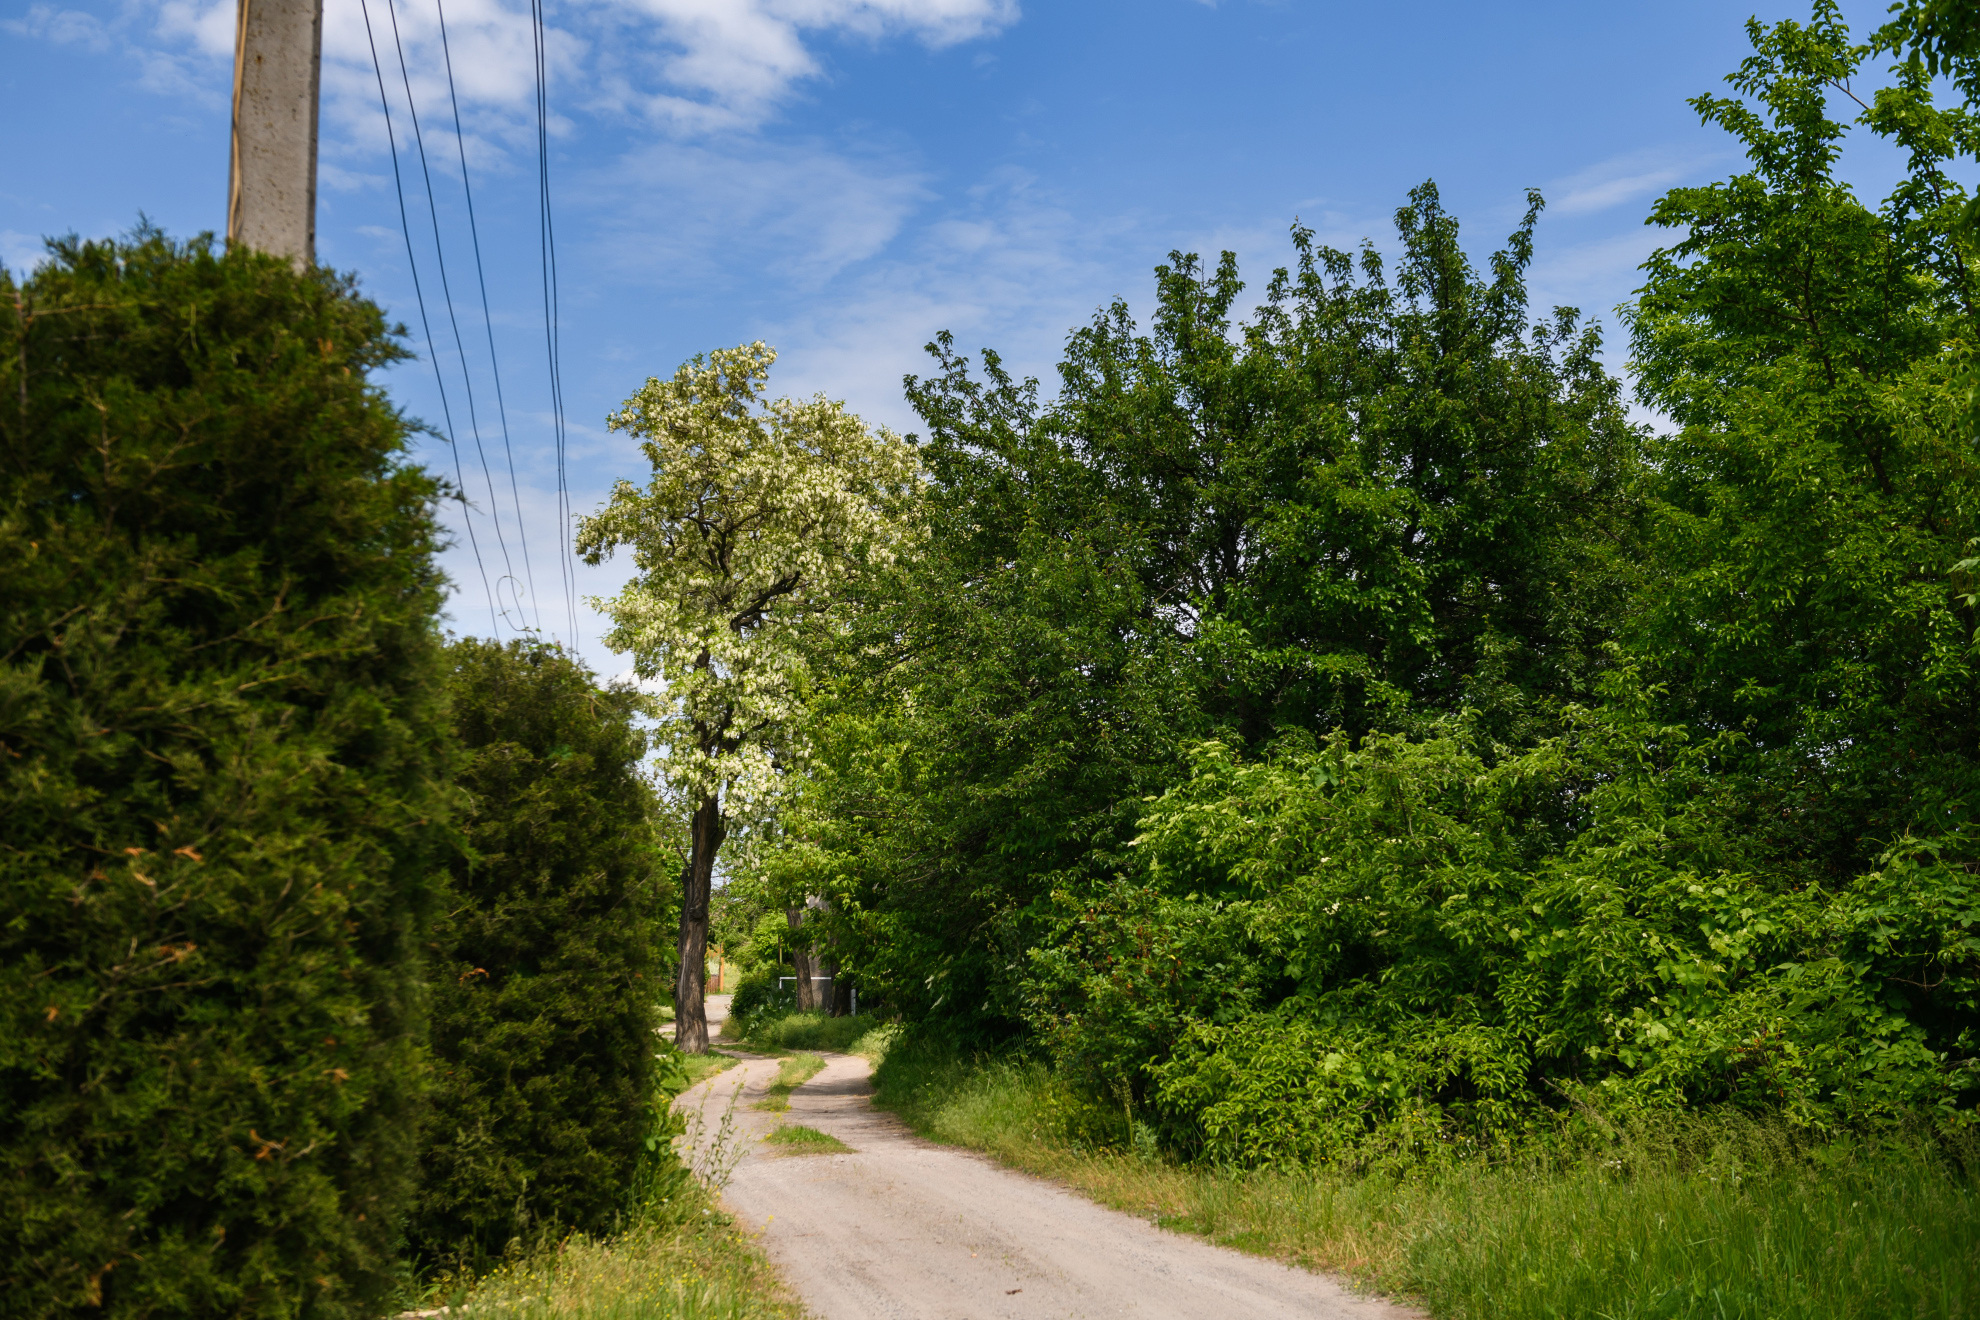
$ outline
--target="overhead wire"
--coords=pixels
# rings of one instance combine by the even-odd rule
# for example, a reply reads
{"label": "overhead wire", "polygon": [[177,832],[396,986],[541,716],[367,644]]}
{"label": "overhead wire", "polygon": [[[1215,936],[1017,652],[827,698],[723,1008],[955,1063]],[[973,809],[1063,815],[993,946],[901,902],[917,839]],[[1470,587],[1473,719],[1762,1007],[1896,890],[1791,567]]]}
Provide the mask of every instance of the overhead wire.
{"label": "overhead wire", "polygon": [[536,591],[517,476],[499,363],[492,326],[492,316],[465,151],[464,130],[459,109],[443,0],[435,0],[461,170],[461,174],[484,319],[491,370],[519,540],[525,568],[525,578],[536,630],[541,631],[541,607]]}
{"label": "overhead wire", "polygon": [[[461,366],[466,403],[478,459],[489,495],[489,510],[508,581],[516,581],[501,521],[492,473],[479,427],[471,373],[451,293],[439,223],[437,199],[422,133],[396,16],[396,0],[386,0],[395,49],[401,68],[402,82],[408,101],[408,112],[426,191],[442,294]],[[500,619],[508,612],[498,608],[497,633]],[[526,631],[512,621],[513,631]],[[464,507],[467,499],[464,490],[462,496]]]}
{"label": "overhead wire", "polygon": [[563,581],[570,645],[578,644],[575,571],[567,461],[567,438],[560,365],[560,326],[554,232],[548,159],[547,58],[544,0],[531,0],[535,65],[537,130],[539,161],[539,229],[545,316],[545,337],[553,412],[559,514],[561,527],[559,567]]}
{"label": "overhead wire", "polygon": [[386,127],[403,234],[423,332],[434,367],[445,428],[445,440],[453,452],[457,482],[468,539],[488,600],[492,628],[499,632],[499,615],[495,597],[479,547],[466,494],[465,477],[458,444],[455,438],[443,372],[432,333],[412,238],[396,144],[396,131],[393,125],[367,0],[360,0]]}

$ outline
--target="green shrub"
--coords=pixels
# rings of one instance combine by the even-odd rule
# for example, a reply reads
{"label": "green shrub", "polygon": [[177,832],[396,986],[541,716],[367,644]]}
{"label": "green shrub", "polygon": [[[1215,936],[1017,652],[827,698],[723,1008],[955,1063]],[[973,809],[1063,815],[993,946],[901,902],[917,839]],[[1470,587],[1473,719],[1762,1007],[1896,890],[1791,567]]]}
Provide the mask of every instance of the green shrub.
{"label": "green shrub", "polygon": [[0,278],[0,610],[0,1315],[337,1317],[374,1314],[394,1281],[397,1226],[409,1193],[422,1063],[421,961],[413,938],[441,873],[447,810],[432,479],[405,463],[406,426],[366,375],[402,354],[377,309],[330,272],[294,273],[283,260],[140,232],[124,243],[66,243],[20,287]]}
{"label": "green shrub", "polygon": [[638,770],[647,742],[635,722],[644,700],[630,688],[601,689],[583,664],[553,647],[467,640],[449,648],[456,733],[467,751],[458,779],[468,799],[467,849],[455,868],[453,914],[438,932],[432,1029],[438,1076],[422,1159],[422,1191],[407,1237],[423,1262],[476,1263],[502,1251],[510,1239],[559,1230],[606,1231],[625,1205],[653,1123],[656,999],[666,988],[661,938],[662,899],[651,791]]}
{"label": "green shrub", "polygon": [[795,989],[780,984],[778,974],[781,969],[773,967],[765,971],[745,975],[733,993],[729,1008],[729,1034],[740,1037],[748,1035],[757,1019],[767,1014],[780,1015],[796,1011]]}
{"label": "green shrub", "polygon": [[[1950,1129],[1976,1123],[1980,923],[1980,836],[1969,830],[1901,841],[1870,872],[1828,889],[1800,885],[1727,823],[1718,766],[1732,738],[1698,742],[1649,718],[1618,674],[1604,708],[1568,711],[1568,733],[1493,762],[1456,720],[1436,739],[1336,738],[1246,761],[1217,743],[1199,748],[1193,777],[1148,805],[1137,844],[1138,871],[1113,886],[1060,893],[1061,939],[1033,953],[1035,1020],[1063,1067],[1101,1096],[1127,1086],[1177,1150],[1244,1167],[1433,1153],[1453,1143],[1517,1146],[1575,1098],[1616,1113],[1724,1105],[1820,1131],[1928,1121]],[[1926,981],[1939,1006],[1916,1012],[1899,991]]]}
{"label": "green shrub", "polygon": [[750,1020],[749,1028],[743,1038],[750,1044],[771,1049],[865,1052],[864,1037],[888,1027],[875,1015],[867,1014],[831,1017],[821,1011],[767,1010]]}

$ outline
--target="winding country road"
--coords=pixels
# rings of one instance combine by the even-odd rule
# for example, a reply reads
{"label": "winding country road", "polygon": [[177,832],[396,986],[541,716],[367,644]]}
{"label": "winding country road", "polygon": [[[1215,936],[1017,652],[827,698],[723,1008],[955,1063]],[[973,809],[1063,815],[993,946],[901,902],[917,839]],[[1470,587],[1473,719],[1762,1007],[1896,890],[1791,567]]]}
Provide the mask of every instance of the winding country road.
{"label": "winding country road", "polygon": [[[740,1084],[736,1116],[747,1150],[724,1194],[725,1205],[762,1245],[813,1314],[824,1320],[1129,1317],[1139,1320],[1404,1320],[1420,1313],[1351,1292],[1327,1277],[1179,1236],[968,1152],[923,1141],[870,1103],[869,1065],[863,1058],[830,1054],[825,1069],[792,1094],[787,1115],[751,1109],[776,1077],[777,1060],[752,1057],[686,1093],[683,1104],[703,1104],[711,1129]],[[784,1119],[831,1134],[852,1148],[851,1154],[785,1156],[757,1140]]]}

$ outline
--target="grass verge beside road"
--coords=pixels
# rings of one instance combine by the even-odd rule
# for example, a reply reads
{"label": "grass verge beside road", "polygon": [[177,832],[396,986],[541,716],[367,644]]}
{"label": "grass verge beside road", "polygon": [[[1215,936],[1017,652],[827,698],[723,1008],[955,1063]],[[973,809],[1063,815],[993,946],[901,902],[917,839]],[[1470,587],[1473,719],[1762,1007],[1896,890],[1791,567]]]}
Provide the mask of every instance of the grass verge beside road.
{"label": "grass verge beside road", "polygon": [[510,1320],[804,1320],[804,1309],[782,1284],[749,1235],[715,1208],[713,1197],[686,1180],[668,1201],[650,1208],[630,1230],[600,1241],[575,1236],[531,1254],[429,1304],[450,1303],[454,1309],[428,1313],[439,1317],[487,1314]]}
{"label": "grass verge beside road", "polygon": [[1363,1286],[1419,1302],[1440,1320],[1550,1320],[1568,1316],[1621,1320],[1964,1320],[1980,1316],[1980,1200],[1972,1146],[1957,1150],[1922,1135],[1813,1145],[1786,1130],[1749,1119],[1704,1114],[1618,1135],[1611,1149],[1570,1159],[1458,1163],[1408,1174],[1238,1173],[1188,1167],[1100,1145],[1099,1116],[1036,1064],[963,1059],[939,1049],[904,1042],[889,1053],[876,1073],[877,1100],[925,1136],[985,1152],[1015,1167],[1060,1181],[1108,1205],[1226,1245],[1348,1275]]}
{"label": "grass verge beside road", "polygon": [[681,1054],[677,1055],[686,1073],[689,1085],[696,1084],[729,1069],[739,1062],[736,1057],[712,1051],[701,1055]]}
{"label": "grass verge beside road", "polygon": [[[696,1162],[695,1171],[666,1162],[655,1166],[624,1231],[600,1239],[575,1236],[526,1248],[512,1243],[512,1261],[476,1278],[442,1276],[422,1289],[409,1314],[440,1318],[489,1314],[516,1320],[804,1320],[805,1311],[758,1250],[753,1237],[719,1209],[717,1197],[733,1163],[717,1158],[708,1167]],[[701,1056],[678,1056],[691,1084],[720,1074],[741,1060],[712,1052]],[[779,1073],[784,1095],[823,1063],[813,1054],[786,1059]],[[719,1125],[727,1141],[728,1122]]]}

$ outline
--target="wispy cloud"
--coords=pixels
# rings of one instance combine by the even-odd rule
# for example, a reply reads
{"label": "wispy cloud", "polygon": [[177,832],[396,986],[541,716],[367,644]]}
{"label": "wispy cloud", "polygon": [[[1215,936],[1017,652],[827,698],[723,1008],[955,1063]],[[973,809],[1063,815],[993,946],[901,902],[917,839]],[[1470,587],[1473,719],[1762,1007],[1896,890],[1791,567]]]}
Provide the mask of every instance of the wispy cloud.
{"label": "wispy cloud", "polygon": [[1663,191],[1721,159],[1724,153],[1651,149],[1619,155],[1555,181],[1543,189],[1551,212],[1566,216],[1592,214]]}
{"label": "wispy cloud", "polygon": [[17,272],[28,272],[40,264],[47,256],[44,240],[38,236],[10,229],[0,231],[0,264]]}
{"label": "wispy cloud", "polygon": [[993,34],[1017,19],[1018,7],[1012,0],[621,0],[627,7],[656,19],[666,49],[657,62],[662,85],[647,92],[647,107],[656,115],[698,127],[733,127],[760,121],[801,81],[821,75],[822,68],[804,39],[811,34],[847,34],[874,40],[904,34],[936,49]]}
{"label": "wispy cloud", "polygon": [[717,143],[655,142],[639,147],[573,181],[571,206],[587,218],[593,259],[621,281],[679,288],[745,277],[755,283],[765,276],[795,295],[820,291],[847,268],[883,252],[931,194],[923,172],[913,160],[886,152],[731,136]]}
{"label": "wispy cloud", "polygon": [[0,20],[0,30],[61,45],[76,46],[99,52],[110,50],[115,43],[108,26],[96,16],[83,11],[62,9],[46,4],[37,4],[30,7],[26,14],[17,19]]}
{"label": "wispy cloud", "polygon": [[[584,0],[559,10],[547,35],[557,102],[594,113],[631,115],[674,134],[747,131],[761,127],[805,82],[829,75],[816,47],[821,40],[906,38],[933,50],[994,35],[1020,17],[1016,0]],[[325,117],[367,148],[383,149],[383,136],[365,125],[377,116],[374,41],[391,91],[401,48],[417,102],[433,109],[447,93],[447,62],[463,109],[477,112],[469,155],[522,144],[535,91],[530,11],[513,0],[454,0],[445,6],[446,46],[441,43],[441,3],[434,0],[370,0],[368,8],[359,0],[326,0],[324,17]],[[0,24],[0,29],[28,38],[105,52],[119,49],[139,63],[139,84],[158,93],[207,99],[226,90],[234,37],[236,0],[137,0],[111,17],[44,3]]]}

